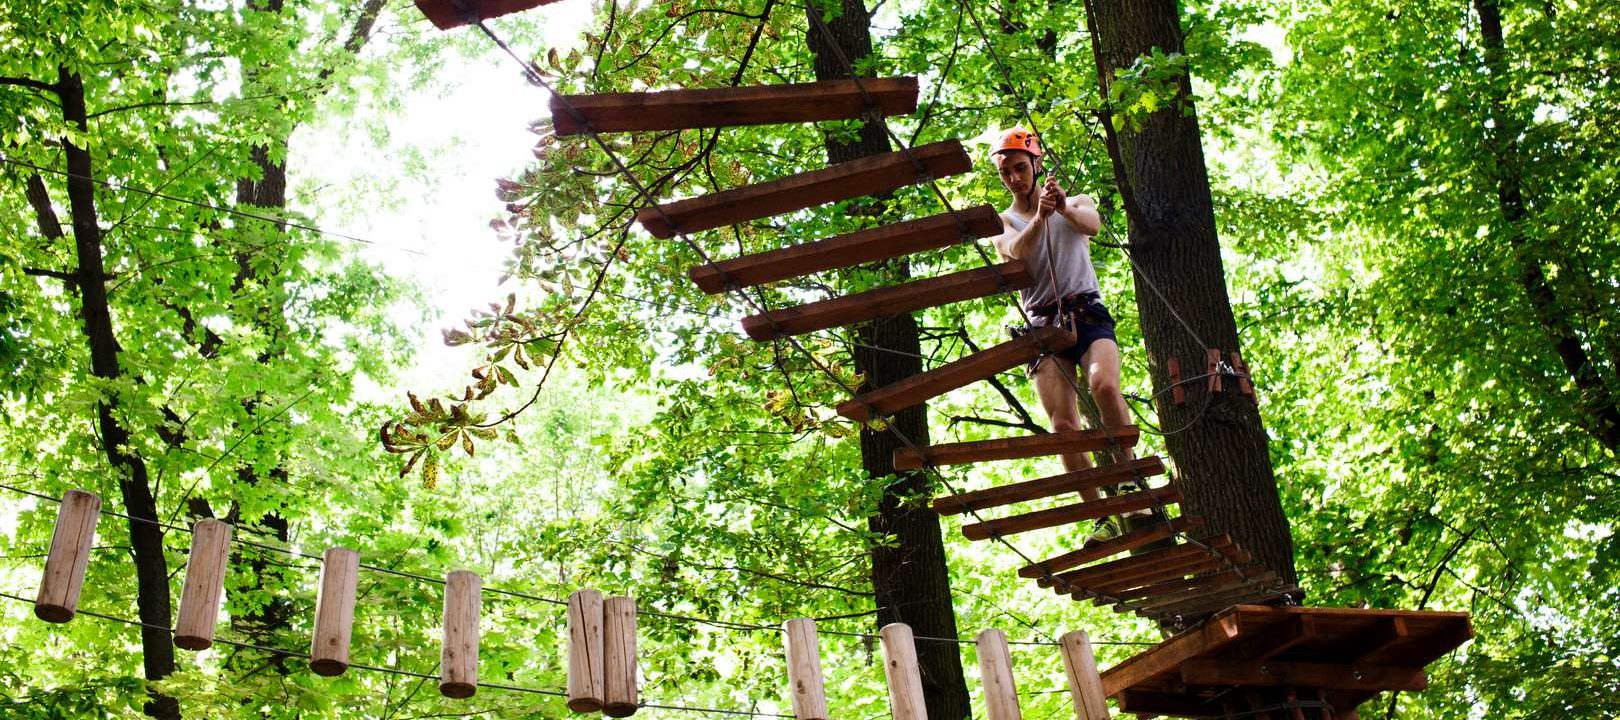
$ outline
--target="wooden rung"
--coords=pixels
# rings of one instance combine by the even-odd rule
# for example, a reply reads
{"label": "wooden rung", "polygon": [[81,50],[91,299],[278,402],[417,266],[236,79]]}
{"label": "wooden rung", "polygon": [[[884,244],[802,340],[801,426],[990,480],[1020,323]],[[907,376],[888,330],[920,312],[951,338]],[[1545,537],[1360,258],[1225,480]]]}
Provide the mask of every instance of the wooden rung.
{"label": "wooden rung", "polygon": [[1051,582],[1060,582],[1082,587],[1094,582],[1105,582],[1150,568],[1163,566],[1207,553],[1203,547],[1188,542],[1176,545],[1059,574],[1052,581],[1042,580],[1042,587]]}
{"label": "wooden rung", "polygon": [[218,615],[223,598],[223,586],[233,526],[211,518],[197,521],[193,526],[191,547],[173,637],[176,646],[189,650],[204,650],[212,645]]}
{"label": "wooden rung", "polygon": [[1073,631],[1062,636],[1060,644],[1065,672],[1077,720],[1109,720],[1110,716],[1106,703],[1106,697],[1096,665],[1096,660],[1088,635],[1083,631]]}
{"label": "wooden rung", "polygon": [[[1130,612],[1140,609],[1179,602],[1207,593],[1241,586],[1245,584],[1266,584],[1276,582],[1277,576],[1260,565],[1237,570],[1223,569],[1204,575],[1138,587],[1129,591],[1116,594],[1115,599],[1124,601],[1115,605],[1115,612]],[[1097,604],[1107,604],[1108,600],[1098,599]]]}
{"label": "wooden rung", "polygon": [[926,465],[941,466],[988,461],[1014,459],[1106,450],[1114,443],[1125,448],[1133,447],[1138,442],[1139,430],[1134,426],[1123,426],[1118,428],[1056,432],[1047,434],[937,445],[919,449],[903,448],[893,451],[893,464],[896,469],[917,469]]}
{"label": "wooden rung", "polygon": [[530,9],[558,1],[556,0],[415,0],[416,7],[439,29],[446,30],[474,22]]}
{"label": "wooden rung", "polygon": [[1228,538],[1206,541],[1223,556],[1212,556],[1205,554],[1195,555],[1189,558],[1157,567],[1143,568],[1137,572],[1104,581],[1095,582],[1085,590],[1092,593],[1110,595],[1142,586],[1154,584],[1214,570],[1249,561],[1248,554],[1231,543]]}
{"label": "wooden rung", "polygon": [[975,637],[985,704],[989,720],[1022,720],[1016,684],[1013,674],[1010,653],[1006,636],[1002,631],[988,628]]}
{"label": "wooden rung", "polygon": [[637,219],[654,237],[669,238],[679,233],[691,233],[750,221],[842,200],[885,192],[927,180],[917,167],[921,165],[927,177],[942,178],[970,171],[973,164],[959,142],[953,140],[915,147],[906,152],[894,152],[866,157],[817,170],[748,186],[642,209],[637,214]]}
{"label": "wooden rung", "polygon": [[1174,484],[1165,487],[1131,493],[1095,501],[1086,502],[968,525],[962,527],[963,535],[972,540],[978,540],[1064,525],[1087,520],[1125,513],[1180,501],[1182,497],[1180,489]]}
{"label": "wooden rung", "polygon": [[482,580],[477,574],[464,570],[447,572],[443,598],[443,629],[440,670],[440,691],[443,696],[455,699],[465,699],[473,696],[477,689],[480,631],[480,612]]}
{"label": "wooden rung", "polygon": [[980,205],[963,210],[876,228],[690,268],[687,274],[704,292],[714,294],[726,291],[729,287],[744,288],[842,267],[849,267],[949,246],[962,241],[964,237],[981,238],[999,234],[1004,230],[998,211],[988,205]]}
{"label": "wooden rung", "polygon": [[567,620],[569,633],[566,688],[568,709],[577,713],[599,712],[603,707],[605,694],[604,599],[600,591],[586,588],[575,591],[568,597]]}
{"label": "wooden rung", "polygon": [[[1245,587],[1262,588],[1275,583],[1277,575],[1256,567],[1247,571],[1234,571],[1229,569],[1190,579],[1189,584],[1174,590],[1159,593],[1116,605],[1115,612],[1149,611],[1159,608],[1178,605]],[[1171,583],[1161,583],[1160,586],[1169,586]]]}
{"label": "wooden rung", "polygon": [[349,664],[359,565],[359,553],[351,549],[336,547],[325,550],[320,573],[316,602],[309,665],[312,671],[321,676],[336,676],[345,672]]}
{"label": "wooden rung", "polygon": [[1203,524],[1202,518],[1191,516],[1182,516],[1173,519],[1167,524],[1157,523],[1108,540],[1088,542],[1079,549],[1050,559],[1021,568],[1018,573],[1022,578],[1039,578],[1071,569],[1093,561],[1145,546],[1169,537],[1177,532],[1183,532]]}
{"label": "wooden rung", "polygon": [[[1189,543],[1170,548],[1175,554],[1161,556],[1159,562],[1153,563],[1116,565],[1113,571],[1103,574],[1093,574],[1083,583],[1074,583],[1075,572],[1057,576],[1065,582],[1055,588],[1059,592],[1068,592],[1077,588],[1080,592],[1074,596],[1079,599],[1091,590],[1117,598],[1113,593],[1147,584],[1142,578],[1157,578],[1167,580],[1185,576],[1189,567],[1201,567],[1211,560],[1218,561],[1220,556],[1214,556],[1195,545]],[[1215,551],[1221,553],[1236,552],[1229,537],[1223,535],[1204,541]]]}
{"label": "wooden rung", "polygon": [[842,326],[989,295],[998,292],[1029,287],[1034,281],[1023,262],[1016,260],[1004,264],[963,271],[746,317],[742,321],[743,328],[751,338],[762,341]]}
{"label": "wooden rung", "polygon": [[[1110,465],[1069,472],[1045,478],[1000,486],[934,499],[931,506],[940,515],[951,515],[980,510],[1072,492],[1109,486],[1133,479],[1161,475],[1165,469],[1161,459],[1155,456]],[[1029,577],[1038,577],[1053,571],[1035,570]],[[1087,561],[1083,561],[1066,566],[1074,567]]]}
{"label": "wooden rung", "polygon": [[640,705],[637,671],[637,608],[633,598],[626,596],[607,597],[603,602],[604,668],[604,692],[603,715],[615,718],[627,717],[634,714]]}
{"label": "wooden rung", "polygon": [[830,716],[826,699],[815,621],[806,617],[787,621],[784,625],[784,640],[788,667],[789,689],[795,720],[828,720]]}
{"label": "wooden rung", "polygon": [[1248,605],[1269,603],[1279,601],[1286,597],[1298,597],[1303,593],[1297,588],[1288,588],[1263,591],[1247,588],[1207,598],[1202,602],[1138,612],[1139,616],[1154,618],[1166,618],[1178,616],[1185,618],[1196,618],[1216,613],[1235,605]]}
{"label": "wooden rung", "polygon": [[744,87],[554,96],[550,103],[555,133],[561,137],[588,132],[657,131],[856,119],[865,118],[869,100],[880,116],[905,115],[916,111],[919,81],[914,77],[829,80],[818,82]]}
{"label": "wooden rung", "polygon": [[838,406],[837,413],[845,417],[861,422],[871,419],[874,412],[881,416],[888,416],[956,389],[987,378],[1040,357],[1073,346],[1077,337],[1065,328],[1048,326],[1039,328],[1018,338],[863,394]]}

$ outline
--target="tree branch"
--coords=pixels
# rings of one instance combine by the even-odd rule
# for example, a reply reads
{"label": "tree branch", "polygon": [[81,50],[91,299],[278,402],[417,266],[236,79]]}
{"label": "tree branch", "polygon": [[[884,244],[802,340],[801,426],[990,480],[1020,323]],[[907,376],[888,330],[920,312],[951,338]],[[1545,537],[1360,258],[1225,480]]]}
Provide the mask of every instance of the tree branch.
{"label": "tree branch", "polygon": [[0,85],[8,85],[24,87],[60,95],[60,88],[55,84],[41,81],[28,78],[0,76]]}
{"label": "tree branch", "polygon": [[48,191],[41,178],[37,173],[31,173],[26,181],[25,192],[28,202],[35,211],[36,221],[43,236],[53,240],[65,237],[60,221],[50,200]]}
{"label": "tree branch", "polygon": [[22,269],[25,275],[45,277],[53,278],[70,284],[78,281],[78,276],[76,273],[42,268],[24,267]]}

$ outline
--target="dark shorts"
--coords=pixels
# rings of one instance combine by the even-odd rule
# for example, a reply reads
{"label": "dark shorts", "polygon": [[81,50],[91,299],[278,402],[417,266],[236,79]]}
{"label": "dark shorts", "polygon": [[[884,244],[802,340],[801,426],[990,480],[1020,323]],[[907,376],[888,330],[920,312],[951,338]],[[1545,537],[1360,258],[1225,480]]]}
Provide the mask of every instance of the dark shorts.
{"label": "dark shorts", "polygon": [[[1065,305],[1062,313],[1054,316],[1040,315],[1048,324],[1060,323],[1074,331],[1077,337],[1076,344],[1053,354],[1079,366],[1083,356],[1095,342],[1105,339],[1116,342],[1115,321],[1099,298],[1092,298]],[[1043,358],[1038,358],[1026,366],[1027,371],[1033,373]],[[1017,336],[1029,332],[1029,327],[1015,329],[1013,334]]]}

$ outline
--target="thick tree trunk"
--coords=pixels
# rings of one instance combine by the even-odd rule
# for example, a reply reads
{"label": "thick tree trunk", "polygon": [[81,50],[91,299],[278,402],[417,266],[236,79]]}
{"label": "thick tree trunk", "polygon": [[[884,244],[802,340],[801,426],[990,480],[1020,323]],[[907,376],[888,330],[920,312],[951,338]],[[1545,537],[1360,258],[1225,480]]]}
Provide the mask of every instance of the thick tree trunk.
{"label": "thick tree trunk", "polygon": [[[869,529],[883,537],[892,537],[896,542],[871,548],[872,568],[879,623],[906,622],[918,636],[956,638],[957,630],[939,519],[925,504],[902,502],[903,498],[930,496],[930,478],[923,472],[895,473],[891,453],[903,444],[893,432],[862,429],[860,436],[863,466],[870,477],[888,482],[877,514],[869,519]],[[855,349],[854,362],[864,378],[863,391],[895,382],[921,372],[919,330],[914,317],[907,314],[862,326],[858,331],[859,342],[868,346]],[[809,18],[808,40],[818,81],[850,77],[832,42],[852,63],[871,54],[870,15],[862,0],[843,0],[841,16],[826,22],[835,37],[829,39],[814,15]],[[917,645],[929,717],[938,720],[957,720],[972,716],[957,643],[923,641]],[[827,142],[828,161],[842,162],[891,150],[886,134],[879,125],[867,123],[854,143]],[[929,443],[925,407],[917,406],[890,418],[896,430],[920,446]],[[899,282],[909,277],[909,268],[904,262],[891,263],[891,281]]]}
{"label": "thick tree trunk", "polygon": [[[1201,374],[1207,345],[1227,355],[1240,349],[1224,278],[1207,172],[1187,83],[1183,78],[1176,108],[1154,113],[1133,130],[1111,121],[1116,177],[1128,207],[1130,248],[1138,267],[1135,284],[1144,338],[1156,394],[1169,386],[1166,358],[1179,357],[1185,375]],[[1228,534],[1289,582],[1296,581],[1292,541],[1268,455],[1266,434],[1255,403],[1233,390],[1229,380],[1223,393],[1206,395],[1201,384],[1190,387],[1184,408],[1169,402],[1169,393],[1158,394],[1161,428],[1178,430],[1165,439],[1185,494],[1184,511],[1207,518],[1209,532]],[[1173,54],[1184,51],[1176,0],[1090,0],[1088,18],[1104,86],[1117,70],[1126,68],[1156,47]]]}
{"label": "thick tree trunk", "polygon": [[[171,600],[162,529],[155,524],[159,518],[144,461],[131,446],[131,435],[119,420],[119,398],[111,393],[97,404],[97,417],[103,452],[118,472],[125,513],[133,518],[128,525],[137,581],[137,601],[139,620],[149,626],[141,629],[144,670],[148,681],[161,680],[175,671],[175,656],[170,634],[165,629],[171,624]],[[106,289],[106,277],[94,195],[93,168],[89,153],[64,137],[62,143],[67,162],[69,197],[77,265],[75,273],[87,343],[90,351],[92,374],[100,380],[115,381],[122,375],[118,355],[121,350],[114,331]],[[59,69],[58,91],[65,121],[82,131],[88,131],[84,86],[80,78],[64,67]],[[171,720],[181,718],[176,699],[154,692],[143,708],[149,716]]]}
{"label": "thick tree trunk", "polygon": [[1486,130],[1492,165],[1487,169],[1497,188],[1497,205],[1504,224],[1500,231],[1513,251],[1519,271],[1519,280],[1533,314],[1576,387],[1575,405],[1580,409],[1586,429],[1612,453],[1620,453],[1620,400],[1607,388],[1598,365],[1591,361],[1588,349],[1543,270],[1541,257],[1525,230],[1526,223],[1531,222],[1522,184],[1523,159],[1518,140],[1527,123],[1508,109],[1505,42],[1498,0],[1473,0],[1480,20],[1480,32],[1489,79],[1491,129]]}

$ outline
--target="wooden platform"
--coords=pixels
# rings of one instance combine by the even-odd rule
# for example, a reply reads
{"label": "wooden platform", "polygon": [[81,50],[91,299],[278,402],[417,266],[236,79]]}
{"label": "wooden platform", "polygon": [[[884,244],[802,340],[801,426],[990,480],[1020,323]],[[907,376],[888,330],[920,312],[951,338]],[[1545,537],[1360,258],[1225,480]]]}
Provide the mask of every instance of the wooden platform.
{"label": "wooden platform", "polygon": [[746,317],[741,321],[745,332],[753,339],[762,341],[857,323],[1027,287],[1035,282],[1022,261],[1016,260],[1008,263],[958,272]]}
{"label": "wooden platform", "polygon": [[1104,693],[1117,700],[1122,713],[1201,718],[1218,718],[1230,709],[1222,704],[1234,689],[1297,689],[1302,697],[1314,697],[1319,691],[1338,717],[1347,716],[1359,703],[1386,690],[1418,691],[1426,687],[1425,667],[1473,637],[1468,613],[1239,605],[1221,612],[1209,620],[1103,672]]}
{"label": "wooden platform", "polygon": [[1077,336],[1062,327],[1042,327],[1015,339],[959,359],[936,368],[865,393],[836,407],[839,415],[858,421],[870,420],[873,412],[885,416],[922,403],[953,390],[987,378],[1075,344]]}
{"label": "wooden platform", "polygon": [[530,9],[559,1],[557,0],[461,0],[461,4],[473,12],[474,18],[468,18],[457,6],[455,0],[415,0],[415,5],[435,26],[442,30],[469,24],[470,20],[483,20]]}
{"label": "wooden platform", "polygon": [[[842,200],[886,192],[908,185],[925,182],[927,177],[940,178],[968,172],[972,169],[972,162],[959,142],[952,140],[913,147],[908,153],[900,151],[871,156],[788,177],[641,209],[636,218],[654,237],[671,238],[677,233],[691,233],[760,219]],[[919,163],[926,175],[919,172]]]}
{"label": "wooden platform", "polygon": [[868,97],[880,116],[904,115],[916,111],[919,85],[915,77],[846,80],[730,88],[669,90],[665,91],[554,96],[550,103],[556,135],[565,136],[587,132],[657,131],[823,121],[862,118],[866,115]]}
{"label": "wooden platform", "polygon": [[960,210],[955,214],[947,213],[754,254],[712,264],[689,268],[688,275],[704,292],[712,294],[726,291],[728,287],[743,288],[833,269],[853,266],[949,246],[964,240],[964,231],[974,239],[1000,234],[1004,230],[999,214],[988,204]]}

